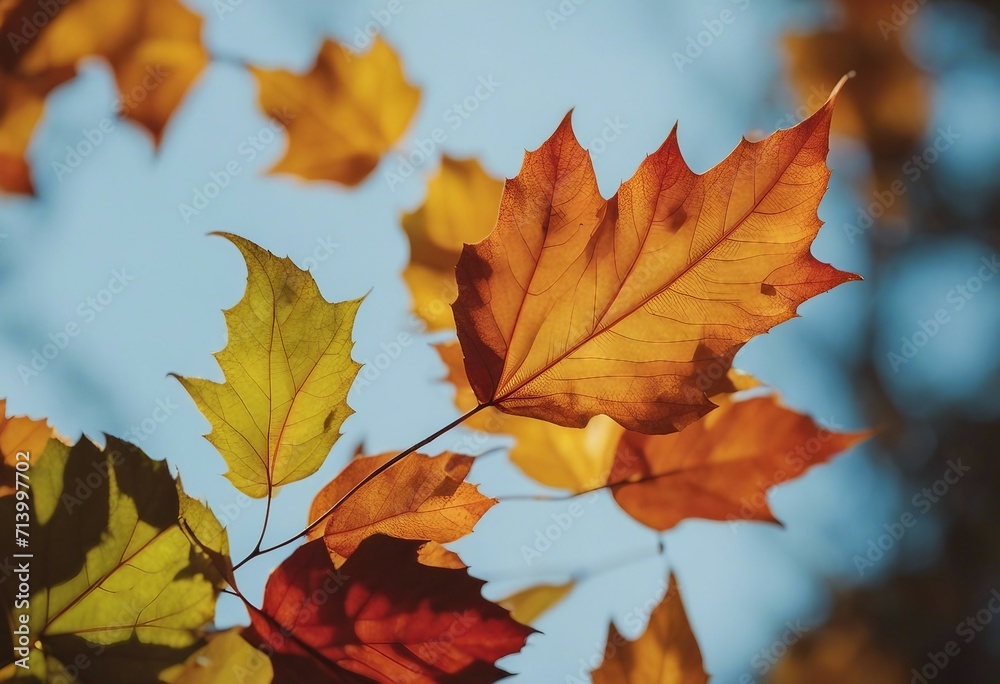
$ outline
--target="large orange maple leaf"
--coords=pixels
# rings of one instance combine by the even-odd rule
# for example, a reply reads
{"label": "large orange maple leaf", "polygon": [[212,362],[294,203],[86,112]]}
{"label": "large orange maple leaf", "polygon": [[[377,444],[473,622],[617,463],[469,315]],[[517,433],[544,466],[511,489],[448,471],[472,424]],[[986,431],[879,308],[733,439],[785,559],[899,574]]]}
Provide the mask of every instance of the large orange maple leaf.
{"label": "large orange maple leaf", "polygon": [[506,182],[494,231],[481,243],[465,246],[456,270],[459,294],[453,308],[469,380],[481,405],[579,428],[596,414],[606,414],[626,428],[647,433],[666,433],[679,430],[713,408],[699,380],[704,373],[728,369],[737,350],[749,339],[794,316],[801,302],[855,277],[813,258],[809,249],[822,223],[816,213],[831,174],[825,163],[834,102],[843,80],[826,104],[807,121],[757,142],[742,141],[730,156],[705,174],[693,173],[681,156],[675,130],[609,201],[601,198],[590,157],[574,137],[569,115],[540,149],[526,154],[520,174]]}

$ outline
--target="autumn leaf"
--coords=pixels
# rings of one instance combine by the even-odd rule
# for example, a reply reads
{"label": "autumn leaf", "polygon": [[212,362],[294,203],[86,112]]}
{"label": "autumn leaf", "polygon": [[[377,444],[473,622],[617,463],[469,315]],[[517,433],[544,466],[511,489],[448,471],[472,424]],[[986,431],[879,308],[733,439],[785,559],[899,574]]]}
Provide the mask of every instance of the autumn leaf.
{"label": "autumn leaf", "polygon": [[34,195],[34,187],[26,154],[34,129],[43,116],[46,96],[57,86],[71,77],[72,73],[57,70],[38,77],[25,77],[0,71],[0,190],[11,193]]}
{"label": "autumn leaf", "polygon": [[503,183],[486,173],[475,159],[457,160],[444,155],[438,173],[429,183],[425,202],[415,211],[404,215],[401,222],[410,243],[410,262],[403,274],[412,294],[415,313],[426,322],[429,330],[454,329],[454,321],[450,305],[457,293],[454,272],[463,244],[481,241],[495,226]]}
{"label": "autumn leaf", "polygon": [[429,541],[420,546],[417,553],[418,560],[421,564],[433,567],[452,569],[463,569],[467,567],[458,554],[448,549],[438,542]]}
{"label": "autumn leaf", "polygon": [[[509,453],[509,459],[531,478],[545,485],[575,492],[587,491],[606,482],[612,465],[616,446],[624,429],[606,416],[595,416],[584,429],[565,427],[535,419],[505,414],[493,408],[486,408],[465,422],[468,427],[495,434],[507,434],[515,439]],[[460,346],[456,341],[434,345],[447,368],[447,380],[456,387],[456,405],[463,413],[474,409],[478,403],[465,375]]]}
{"label": "autumn leaf", "polygon": [[381,38],[377,38],[366,54],[353,54],[344,46],[329,40],[324,43],[310,72],[298,74],[282,70],[268,70],[252,67],[260,88],[260,105],[264,112],[282,122],[287,128],[289,141],[285,156],[270,170],[275,173],[288,173],[312,180],[328,180],[351,186],[362,182],[407,129],[419,102],[419,90],[406,81],[399,58]]}
{"label": "autumn leaf", "polygon": [[513,618],[519,622],[526,625],[532,624],[543,614],[565,599],[571,593],[575,586],[575,582],[571,581],[560,585],[540,585],[524,589],[498,602],[498,604],[510,611]]}
{"label": "autumn leaf", "polygon": [[705,684],[709,679],[703,668],[701,652],[690,626],[680,596],[675,578],[671,576],[666,595],[650,616],[647,628],[637,640],[629,642],[619,633],[613,623],[610,627],[604,662],[592,673],[593,684]]}
{"label": "autumn leaf", "polygon": [[178,0],[139,0],[141,11],[138,22],[129,27],[130,40],[118,50],[106,55],[113,67],[121,96],[120,114],[139,123],[150,132],[157,145],[161,142],[166,124],[210,61],[210,56],[201,41],[203,19]]}
{"label": "autumn leaf", "polygon": [[294,265],[288,258],[280,258],[239,236],[224,234],[244,255],[248,271],[247,289],[241,301],[225,312],[229,339],[226,348],[214,354],[225,376],[225,382],[178,377],[213,427],[207,439],[220,451],[230,468],[225,476],[240,490],[253,497],[269,497],[275,488],[308,477],[320,467],[339,436],[341,424],[352,412],[345,399],[361,365],[351,359],[353,324],[361,299],[332,304],[324,300],[312,276]]}
{"label": "autumn leaf", "polygon": [[[199,644],[202,629],[213,620],[221,579],[205,556],[192,547],[177,518],[185,510],[199,537],[228,552],[225,531],[204,505],[188,497],[170,475],[166,463],[151,460],[135,446],[109,436],[104,452],[85,438],[72,447],[51,439],[31,470],[30,601],[27,610],[28,628],[35,641],[29,653],[7,650],[18,658],[27,658],[32,676],[43,681],[76,681],[80,670],[86,670],[86,681],[157,682],[160,671],[182,662]],[[15,521],[16,496],[0,499],[2,519]],[[16,582],[3,582],[0,587],[6,606],[15,606]],[[1,550],[6,558],[17,552],[13,534],[4,535]]]}
{"label": "autumn leaf", "polygon": [[593,416],[605,413],[627,429],[653,434],[679,430],[713,408],[697,378],[710,368],[728,369],[736,351],[749,339],[794,316],[801,302],[855,277],[816,260],[808,250],[821,224],[816,212],[830,175],[825,162],[836,90],[828,102],[807,121],[755,143],[743,141],[727,159],[703,175],[694,174],[681,157],[675,131],[610,201],[601,198],[589,155],[574,138],[569,115],[542,148],[526,154],[520,174],[505,185],[496,228],[483,242],[465,247],[456,270],[459,295],[453,307],[468,376],[479,404],[572,427],[583,427]]}
{"label": "autumn leaf", "polygon": [[827,462],[833,456],[867,438],[867,433],[841,433],[816,424],[811,418],[782,406],[774,395],[726,403],[679,433],[664,435],[648,435],[632,432],[626,433],[618,446],[614,468],[614,479],[609,485],[617,503],[635,519],[656,530],[668,530],[689,517],[716,520],[749,520],[777,522],[767,505],[766,493],[772,487],[798,477],[811,467]]}
{"label": "autumn leaf", "polygon": [[25,464],[21,467],[29,469],[32,465],[36,465],[48,441],[53,435],[53,431],[44,420],[35,420],[25,416],[6,416],[6,399],[0,399],[0,462],[0,496],[6,496],[14,491],[17,464],[20,460]]}
{"label": "autumn leaf", "polygon": [[[477,522],[498,501],[481,495],[476,486],[464,481],[474,463],[472,457],[446,452],[434,458],[415,452],[363,485],[337,508],[336,514],[329,517],[324,528],[314,530],[310,537],[322,536],[333,561],[338,567],[354,552],[365,538],[379,533],[403,539],[435,541],[439,544],[454,541],[470,533]],[[395,454],[358,458],[349,463],[341,473],[318,494],[311,507],[310,520],[319,519],[367,476],[393,458]]]}
{"label": "autumn leaf", "polygon": [[276,684],[312,681],[357,682],[357,675],[388,684],[430,684],[438,682],[486,683],[500,679],[506,674],[493,664],[497,659],[520,650],[532,630],[512,620],[507,611],[481,598],[482,581],[469,576],[466,571],[423,566],[415,559],[419,542],[398,540],[380,535],[366,539],[339,570],[334,568],[323,542],[315,539],[296,550],[268,579],[262,610],[250,609],[253,629],[247,638],[272,650]]}
{"label": "autumn leaf", "polygon": [[184,664],[178,667],[177,671],[166,674],[163,679],[174,684],[271,684],[273,677],[273,669],[267,656],[262,652],[248,643],[241,634],[242,628],[235,628],[210,635],[205,646],[190,656]]}
{"label": "autumn leaf", "polygon": [[[36,0],[20,0],[3,19],[3,34],[11,38],[0,50],[0,64],[7,76],[0,79],[1,91],[19,105],[20,116],[10,122],[10,150],[0,150],[10,156],[3,174],[16,180],[16,159],[21,159],[41,114],[45,96],[57,85],[74,76],[77,62],[91,56],[104,57],[114,71],[120,93],[119,114],[132,119],[147,129],[158,144],[169,119],[210,60],[201,40],[202,18],[178,0],[76,0],[59,4],[55,13],[38,29],[36,15],[43,10]],[[28,38],[24,28],[26,18],[35,27],[38,35]]]}

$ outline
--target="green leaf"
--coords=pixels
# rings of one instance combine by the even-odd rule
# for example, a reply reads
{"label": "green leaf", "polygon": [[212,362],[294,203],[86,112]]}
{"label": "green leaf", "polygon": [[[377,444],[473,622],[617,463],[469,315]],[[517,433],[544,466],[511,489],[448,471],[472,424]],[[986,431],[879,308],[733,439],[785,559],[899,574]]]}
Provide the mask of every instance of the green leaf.
{"label": "green leaf", "polygon": [[[14,534],[4,535],[0,549],[7,558],[16,553],[30,553],[30,607],[27,612],[32,645],[29,662],[31,675],[41,681],[92,682],[106,681],[157,682],[160,670],[181,662],[200,645],[202,629],[213,620],[221,578],[205,554],[194,548],[177,520],[183,508],[192,530],[220,553],[229,554],[226,533],[208,509],[182,492],[164,462],[154,461],[133,445],[108,436],[104,452],[85,438],[72,447],[52,439],[30,472],[30,539],[28,549],[14,548]],[[16,602],[19,582],[0,583],[0,593],[9,612]],[[17,496],[0,498],[0,514],[4,520],[15,520]],[[20,611],[16,610],[8,618],[16,627]],[[16,671],[10,665],[3,673]]]}

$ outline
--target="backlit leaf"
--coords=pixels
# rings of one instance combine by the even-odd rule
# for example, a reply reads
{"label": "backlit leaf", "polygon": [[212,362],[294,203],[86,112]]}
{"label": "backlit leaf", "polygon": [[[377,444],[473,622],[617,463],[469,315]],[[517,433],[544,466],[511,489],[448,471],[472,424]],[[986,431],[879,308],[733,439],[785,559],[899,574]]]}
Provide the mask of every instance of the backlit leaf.
{"label": "backlit leaf", "polygon": [[[213,620],[221,579],[205,556],[194,549],[177,521],[180,512],[186,510],[198,535],[220,550],[229,552],[224,530],[206,508],[183,493],[163,462],[153,461],[132,445],[108,436],[104,452],[85,438],[72,447],[51,439],[31,472],[31,590],[29,626],[34,643],[29,656],[30,674],[42,681],[102,681],[157,682],[161,671],[184,660],[199,644],[202,629]],[[0,499],[2,519],[14,520],[15,496]],[[0,588],[6,606],[13,606],[16,582],[3,582]],[[13,534],[4,535],[0,548],[6,558],[17,551]]]}
{"label": "backlit leaf", "polygon": [[[379,533],[403,539],[426,540],[442,543],[454,541],[470,533],[477,522],[497,501],[480,494],[476,486],[464,481],[474,463],[471,457],[447,452],[432,458],[415,452],[364,485],[330,516],[325,525],[312,533],[313,538],[321,532],[334,563],[339,566],[353,553],[364,539]],[[349,463],[342,473],[321,491],[314,501],[310,513],[310,520],[318,519],[366,476],[396,455],[395,454],[358,458]]]}
{"label": "backlit leaf", "polygon": [[[6,495],[14,491],[15,479],[15,469],[19,460],[25,464],[22,468],[37,464],[48,441],[53,435],[53,431],[44,420],[35,420],[25,416],[6,416],[6,399],[0,399],[0,473],[0,496]],[[26,454],[19,458],[18,453]]]}
{"label": "backlit leaf", "polygon": [[727,159],[703,175],[694,174],[681,157],[675,131],[610,201],[601,198],[589,154],[576,142],[568,116],[542,148],[526,154],[520,174],[506,183],[495,230],[483,242],[465,248],[456,270],[459,295],[453,307],[468,376],[479,403],[572,427],[583,427],[594,415],[607,414],[625,428],[648,433],[676,432],[713,408],[698,378],[711,368],[728,369],[737,350],[751,338],[794,316],[800,303],[854,277],[816,260],[808,250],[821,224],[816,212],[828,183],[828,137],[835,96],[815,114],[797,126],[755,143],[743,141]]}
{"label": "backlit leaf", "polygon": [[[8,140],[11,151],[0,149],[0,153],[15,155],[14,147],[21,147],[21,157],[41,112],[42,98],[56,85],[72,77],[80,60],[93,56],[105,58],[115,73],[120,95],[117,114],[134,120],[146,128],[158,144],[171,116],[208,63],[210,57],[201,42],[202,18],[179,0],[78,0],[55,3],[55,10],[41,6],[36,0],[20,0],[3,19],[3,35],[11,37],[0,50],[0,63],[8,76],[0,78],[0,89],[20,106],[20,115],[7,124],[17,136]],[[38,30],[28,39],[23,23],[26,17]],[[14,175],[15,167],[9,164],[3,175]],[[24,84],[30,84],[31,98],[27,97]],[[48,18],[42,24],[37,18],[39,13]]]}
{"label": "backlit leaf", "polygon": [[457,293],[454,272],[463,244],[477,242],[486,237],[495,225],[503,183],[486,173],[475,159],[457,160],[444,155],[438,174],[429,182],[426,200],[420,208],[403,216],[402,224],[410,243],[410,262],[403,274],[412,294],[415,312],[426,322],[430,330],[454,329],[454,321],[450,305]]}
{"label": "backlit leaf", "polygon": [[328,180],[347,185],[356,185],[363,181],[407,129],[419,101],[419,90],[406,81],[398,55],[379,37],[366,54],[353,54],[340,44],[330,41],[324,43],[311,70],[306,74],[252,68],[260,88],[260,106],[268,115],[280,119],[287,129],[289,141],[285,156],[273,167],[272,172],[294,174],[309,180]]}
{"label": "backlit leaf", "polygon": [[626,433],[618,446],[611,489],[618,504],[635,519],[657,530],[667,530],[685,519],[776,521],[767,503],[767,493],[770,488],[800,476],[809,468],[826,462],[833,456],[866,438],[868,434],[838,432],[817,424],[809,417],[781,405],[774,396],[766,396],[739,401],[728,402],[679,433],[664,435],[648,435],[632,432]]}
{"label": "backlit leaf", "polygon": [[164,678],[172,684],[271,684],[274,674],[270,661],[265,654],[248,643],[241,634],[242,629],[234,628],[208,637],[208,643],[193,655],[175,672],[170,673]]}
{"label": "backlit leaf", "polygon": [[250,610],[253,630],[247,637],[272,649],[276,684],[322,681],[333,682],[358,682],[357,674],[385,684],[430,684],[441,682],[476,684],[496,681],[506,674],[493,664],[498,658],[519,651],[532,630],[514,621],[505,610],[483,599],[480,592],[483,582],[469,576],[465,570],[428,567],[416,561],[418,542],[399,540],[379,535],[366,539],[339,570],[335,569],[321,540],[314,540],[296,550],[268,579],[262,610]]}
{"label": "backlit leaf", "polygon": [[519,622],[528,625],[532,624],[543,614],[565,599],[572,591],[575,586],[575,581],[559,585],[541,585],[527,588],[512,595],[498,602],[502,606],[510,611],[513,618]]}
{"label": "backlit leaf", "polygon": [[276,487],[305,478],[319,468],[339,436],[342,423],[352,412],[345,399],[361,365],[351,359],[353,323],[361,300],[330,304],[324,299],[311,275],[295,266],[288,258],[280,258],[239,236],[225,235],[243,253],[249,273],[245,296],[225,314],[229,336],[228,345],[215,356],[225,376],[224,384],[205,379],[179,378],[213,428],[207,439],[221,452],[230,469],[226,475],[237,488],[253,497],[268,497]]}
{"label": "backlit leaf", "polygon": [[592,674],[593,684],[705,684],[709,679],[703,668],[701,652],[687,618],[675,579],[672,575],[666,595],[650,616],[648,625],[642,635],[634,641],[628,642],[612,623],[610,627],[604,662]]}

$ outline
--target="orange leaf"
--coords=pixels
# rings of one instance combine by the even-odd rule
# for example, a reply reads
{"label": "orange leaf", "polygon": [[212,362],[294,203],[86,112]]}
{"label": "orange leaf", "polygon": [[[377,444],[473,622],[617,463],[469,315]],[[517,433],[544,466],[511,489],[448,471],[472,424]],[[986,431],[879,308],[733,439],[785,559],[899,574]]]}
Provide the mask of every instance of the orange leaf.
{"label": "orange leaf", "polygon": [[28,455],[26,462],[32,465],[36,464],[48,441],[54,435],[53,431],[44,420],[36,420],[23,416],[6,416],[6,399],[0,399],[0,462],[0,496],[4,496],[13,492],[15,484],[15,470],[18,459],[16,454],[23,453]]}
{"label": "orange leaf", "polygon": [[593,684],[705,684],[709,679],[704,670],[701,653],[683,606],[675,578],[671,576],[668,589],[664,598],[650,616],[649,623],[645,631],[637,640],[629,642],[619,633],[613,623],[610,627],[604,662],[592,674]]}
{"label": "orange leaf", "polygon": [[[441,543],[454,541],[471,532],[476,523],[498,501],[481,495],[476,486],[465,482],[474,461],[471,457],[447,452],[434,458],[415,452],[361,487],[328,518],[322,534],[331,557],[338,567],[355,551],[364,539],[379,533],[403,539],[426,540]],[[396,455],[385,454],[380,456],[357,458],[349,463],[342,472],[317,495],[310,512],[310,520],[318,519],[369,474]],[[310,534],[314,538],[321,535],[318,528]]]}
{"label": "orange leaf", "polygon": [[34,194],[34,188],[28,163],[25,157],[34,130],[43,115],[46,97],[50,91],[73,75],[71,71],[53,70],[42,75],[25,77],[0,71],[0,190],[27,195]]}
{"label": "orange leaf", "polygon": [[23,21],[26,16],[35,17],[41,11],[36,0],[21,0],[4,19],[4,35],[17,35],[17,39],[0,57],[5,70],[28,78],[37,77],[52,79],[57,74],[61,81],[73,77],[78,61],[91,56],[104,57],[114,70],[120,93],[119,112],[144,126],[158,144],[168,121],[208,62],[210,57],[201,42],[202,18],[179,0],[76,0],[71,3],[63,2],[32,38],[25,38]]}
{"label": "orange leaf", "polygon": [[435,567],[453,569],[463,569],[467,567],[458,554],[448,549],[438,542],[429,541],[419,547],[417,555],[418,560],[421,564]]}
{"label": "orange leaf", "polygon": [[209,62],[209,55],[201,42],[202,18],[178,0],[141,0],[142,11],[137,25],[130,26],[131,38],[125,46],[107,56],[113,67],[121,96],[121,113],[145,127],[152,134],[155,144],[159,144],[168,121]]}
{"label": "orange leaf", "polygon": [[727,403],[679,433],[653,436],[630,432],[623,437],[618,447],[614,469],[615,482],[608,482],[618,504],[637,521],[658,530],[668,530],[689,517],[716,520],[751,520],[777,522],[767,505],[766,492],[773,486],[800,476],[810,467],[826,462],[834,455],[867,438],[867,433],[839,433],[817,425],[811,418],[782,406],[773,395]]}
{"label": "orange leaf", "polygon": [[476,160],[457,160],[444,156],[437,176],[429,183],[426,200],[420,208],[403,216],[402,225],[410,242],[410,263],[403,274],[414,300],[414,310],[427,324],[430,330],[454,329],[454,322],[450,305],[456,293],[454,270],[465,242],[477,242],[487,236],[495,224],[503,183],[486,173]]}
{"label": "orange leaf", "polygon": [[593,415],[606,414],[628,429],[649,433],[676,432],[714,407],[697,381],[708,368],[728,369],[736,351],[751,338],[794,316],[799,303],[855,278],[815,259],[808,250],[821,224],[816,212],[830,176],[825,160],[836,91],[827,104],[802,124],[754,143],[744,140],[727,159],[703,175],[694,174],[681,157],[675,131],[610,201],[600,196],[590,157],[573,136],[569,115],[542,148],[526,154],[520,174],[506,183],[495,231],[481,243],[465,247],[456,270],[459,294],[453,308],[469,379],[479,403],[568,426],[583,427]]}
{"label": "orange leaf", "polygon": [[351,54],[346,48],[332,41],[324,42],[310,73],[297,74],[286,71],[252,68],[260,87],[260,105],[267,114],[282,121],[287,127],[289,141],[286,153],[273,169],[273,173],[288,173],[312,180],[328,180],[352,186],[363,181],[408,127],[419,101],[419,90],[406,81],[399,58],[385,42],[378,38],[369,52],[362,55]]}
{"label": "orange leaf", "polygon": [[469,576],[465,570],[429,567],[416,562],[418,542],[397,540],[380,535],[367,539],[339,570],[334,569],[323,543],[317,539],[299,548],[269,577],[262,610],[250,609],[254,633],[247,634],[249,641],[271,649],[276,684],[307,682],[357,682],[353,673],[383,683],[431,684],[438,682],[486,683],[495,681],[507,674],[492,664],[499,658],[518,651],[532,630],[515,622],[505,610],[481,597],[482,581]]}

